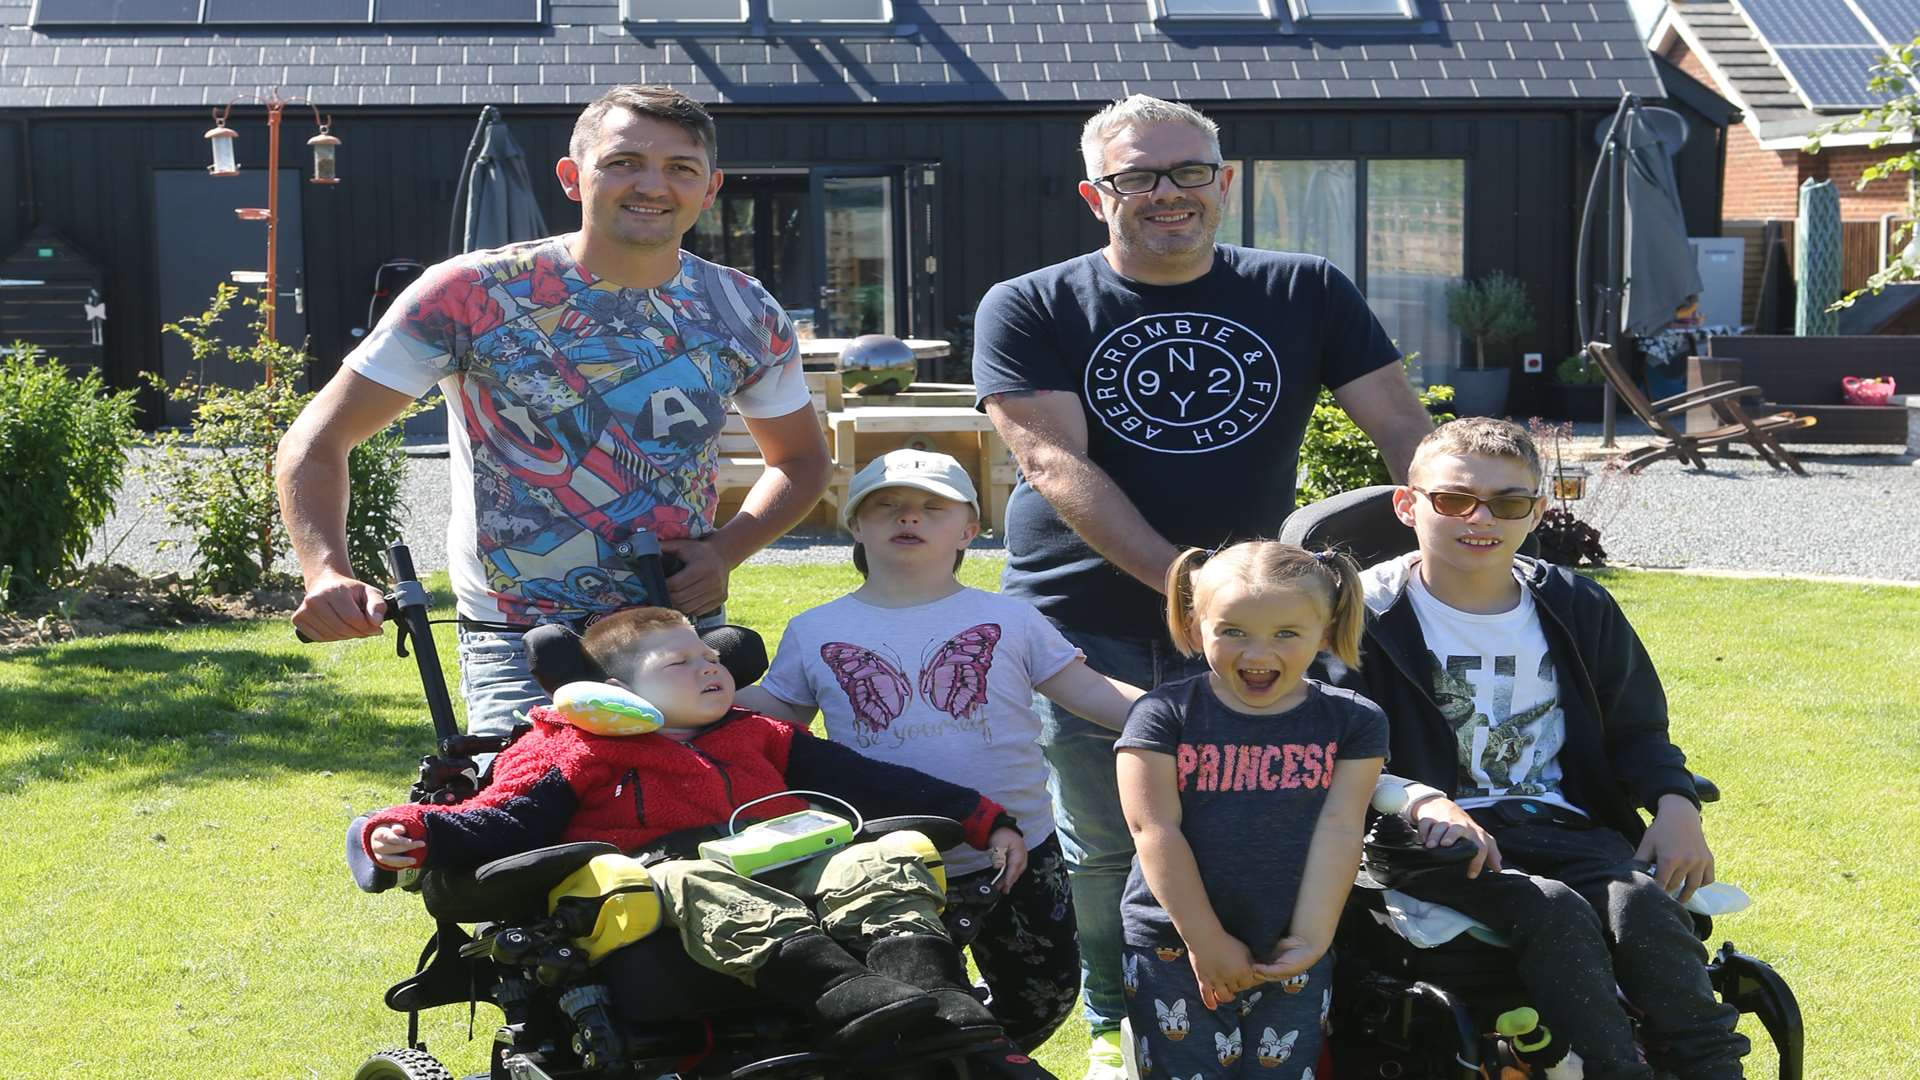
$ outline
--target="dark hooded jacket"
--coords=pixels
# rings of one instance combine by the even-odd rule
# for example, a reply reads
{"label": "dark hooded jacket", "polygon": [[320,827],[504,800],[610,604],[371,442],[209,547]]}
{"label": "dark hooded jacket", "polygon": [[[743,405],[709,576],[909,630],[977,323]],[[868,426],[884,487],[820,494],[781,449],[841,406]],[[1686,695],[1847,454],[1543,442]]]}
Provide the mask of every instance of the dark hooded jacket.
{"label": "dark hooded jacket", "polygon": [[[1516,556],[1514,575],[1531,593],[1557,672],[1567,738],[1559,753],[1564,797],[1636,843],[1646,828],[1636,808],[1654,811],[1661,796],[1671,792],[1699,802],[1684,755],[1669,739],[1666,698],[1651,660],[1624,614],[1605,588],[1564,568]],[[1359,669],[1332,671],[1338,684],[1358,691],[1384,708],[1389,721],[1393,773],[1456,796],[1466,787],[1454,732],[1431,695],[1435,660],[1427,647],[1406,587],[1419,557],[1416,552],[1365,571],[1367,618]]]}

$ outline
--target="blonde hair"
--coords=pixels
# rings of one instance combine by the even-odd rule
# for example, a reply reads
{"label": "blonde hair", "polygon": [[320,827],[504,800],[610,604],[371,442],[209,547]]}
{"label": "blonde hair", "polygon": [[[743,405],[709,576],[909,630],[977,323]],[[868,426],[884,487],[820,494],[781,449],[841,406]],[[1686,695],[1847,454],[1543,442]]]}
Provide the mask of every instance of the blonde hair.
{"label": "blonde hair", "polygon": [[1426,435],[1417,445],[1408,468],[1408,480],[1412,482],[1427,462],[1442,456],[1482,456],[1516,460],[1524,464],[1537,486],[1544,472],[1538,446],[1526,429],[1511,421],[1482,417],[1463,417],[1441,424]]}
{"label": "blonde hair", "polygon": [[1364,625],[1364,608],[1359,566],[1349,555],[1327,549],[1316,554],[1298,546],[1267,540],[1241,542],[1214,553],[1191,547],[1181,552],[1169,569],[1166,582],[1168,632],[1182,655],[1193,656],[1200,651],[1193,645],[1198,616],[1218,588],[1231,581],[1252,585],[1314,589],[1327,605],[1329,649],[1349,668],[1359,668],[1359,645]]}
{"label": "blonde hair", "polygon": [[641,607],[622,610],[591,624],[584,635],[583,644],[588,657],[610,676],[615,676],[615,667],[625,668],[637,662],[645,653],[643,638],[655,632],[683,627],[691,629],[692,623],[680,611],[659,607]]}
{"label": "blonde hair", "polygon": [[1208,136],[1213,159],[1220,160],[1219,125],[1194,108],[1181,103],[1167,101],[1142,94],[1135,94],[1125,99],[1111,103],[1088,120],[1082,130],[1080,146],[1088,180],[1101,175],[1104,170],[1104,151],[1113,134],[1120,129],[1169,122],[1185,123]]}

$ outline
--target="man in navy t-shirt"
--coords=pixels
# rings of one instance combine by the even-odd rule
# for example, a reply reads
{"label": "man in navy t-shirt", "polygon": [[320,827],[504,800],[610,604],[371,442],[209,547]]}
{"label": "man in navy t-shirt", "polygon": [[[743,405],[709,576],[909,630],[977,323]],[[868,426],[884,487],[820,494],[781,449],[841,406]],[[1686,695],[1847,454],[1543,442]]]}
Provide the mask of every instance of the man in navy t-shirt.
{"label": "man in navy t-shirt", "polygon": [[[1181,546],[1215,547],[1239,538],[1275,535],[1294,504],[1298,449],[1319,387],[1324,385],[1378,446],[1397,481],[1431,422],[1403,375],[1398,352],[1349,278],[1320,257],[1216,245],[1214,238],[1233,175],[1221,162],[1217,125],[1188,106],[1136,95],[1093,116],[1081,135],[1088,176],[1078,193],[1108,229],[1108,245],[1097,251],[994,286],[977,311],[974,374],[978,399],[1017,458],[1022,476],[1008,503],[1006,593],[1033,601],[1104,674],[1148,688],[1196,671],[1165,639],[1161,591],[1167,569]],[[1081,935],[1087,1016],[1094,1030],[1088,1080],[1119,1076],[1117,1026],[1124,1015],[1118,907],[1133,853],[1115,792],[1111,732],[1037,699],[1055,790],[1058,833],[1069,860]]]}

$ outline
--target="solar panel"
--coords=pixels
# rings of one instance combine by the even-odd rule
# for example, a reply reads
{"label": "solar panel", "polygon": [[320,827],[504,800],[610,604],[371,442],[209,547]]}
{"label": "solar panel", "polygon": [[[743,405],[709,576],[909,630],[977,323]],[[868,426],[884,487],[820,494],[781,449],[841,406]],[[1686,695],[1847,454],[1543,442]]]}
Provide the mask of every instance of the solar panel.
{"label": "solar panel", "polygon": [[374,19],[376,23],[414,22],[451,24],[458,23],[542,23],[541,0],[374,0]]}
{"label": "solar panel", "polygon": [[199,21],[199,0],[38,0],[29,19],[30,26],[67,26],[193,24]]}
{"label": "solar panel", "polygon": [[1868,91],[1869,67],[1881,58],[1883,52],[1877,48],[1786,48],[1776,50],[1789,75],[1815,109],[1870,107],[1884,103],[1888,96]]}
{"label": "solar panel", "polygon": [[1859,7],[1890,45],[1896,46],[1910,42],[1920,33],[1920,0],[1855,0]]}
{"label": "solar panel", "polygon": [[1843,0],[1739,0],[1739,6],[1761,36],[1774,46],[1813,45],[1842,45],[1877,46],[1875,39]]}
{"label": "solar panel", "polygon": [[349,23],[366,24],[369,20],[369,0],[207,0],[204,21],[208,24],[256,24],[275,25],[283,23]]}

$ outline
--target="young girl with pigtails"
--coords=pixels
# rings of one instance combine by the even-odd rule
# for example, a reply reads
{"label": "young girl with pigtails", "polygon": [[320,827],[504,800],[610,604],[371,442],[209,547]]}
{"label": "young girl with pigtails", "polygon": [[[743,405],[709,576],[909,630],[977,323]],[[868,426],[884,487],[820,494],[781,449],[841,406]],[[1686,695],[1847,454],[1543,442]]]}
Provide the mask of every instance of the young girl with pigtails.
{"label": "young girl with pigtails", "polygon": [[1241,1075],[1312,1080],[1331,999],[1331,940],[1361,855],[1365,812],[1386,755],[1388,721],[1367,698],[1304,677],[1320,649],[1356,665],[1364,612],[1358,568],[1348,556],[1269,541],[1249,541],[1210,554],[1189,548],[1170,567],[1167,585],[1169,635],[1187,655],[1204,654],[1208,672],[1154,689],[1135,703],[1116,746],[1119,793],[1137,852],[1123,898],[1124,982],[1142,1076]]}

